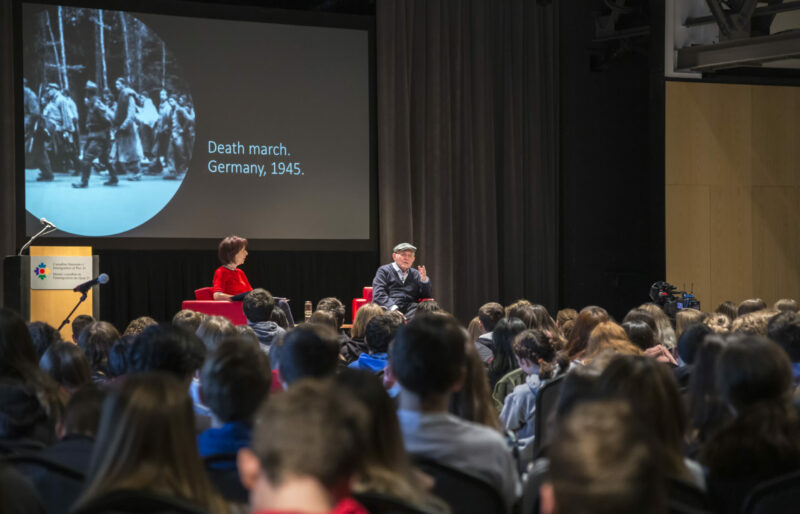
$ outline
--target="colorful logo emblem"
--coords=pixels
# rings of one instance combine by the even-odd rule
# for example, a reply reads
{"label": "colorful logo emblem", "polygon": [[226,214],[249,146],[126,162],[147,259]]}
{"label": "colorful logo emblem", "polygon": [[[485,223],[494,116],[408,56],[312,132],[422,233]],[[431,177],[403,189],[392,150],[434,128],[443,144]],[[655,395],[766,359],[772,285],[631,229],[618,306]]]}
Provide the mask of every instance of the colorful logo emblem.
{"label": "colorful logo emblem", "polygon": [[44,280],[51,272],[51,271],[44,263],[40,263],[34,270],[34,272],[39,279]]}

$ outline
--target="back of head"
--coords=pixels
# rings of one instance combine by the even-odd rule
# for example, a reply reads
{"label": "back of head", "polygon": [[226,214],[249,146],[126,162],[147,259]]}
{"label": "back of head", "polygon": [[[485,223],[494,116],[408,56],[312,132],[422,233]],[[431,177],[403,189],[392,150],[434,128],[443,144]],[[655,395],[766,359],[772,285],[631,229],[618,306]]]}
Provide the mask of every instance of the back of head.
{"label": "back of head", "polygon": [[186,330],[195,334],[205,316],[201,313],[188,309],[184,309],[174,314],[172,321],[173,325]]}
{"label": "back of head", "polygon": [[92,379],[92,374],[88,359],[82,350],[72,343],[59,342],[52,345],[45,353],[40,362],[40,368],[68,391],[72,391],[90,383]]}
{"label": "back of head", "polygon": [[335,314],[331,312],[327,311],[317,310],[311,316],[308,321],[309,324],[318,325],[323,325],[328,327],[335,331],[339,330],[338,329],[337,320]]}
{"label": "back of head", "polygon": [[152,325],[159,324],[156,320],[149,316],[142,316],[132,320],[131,320],[122,335],[129,335],[136,336],[140,334],[143,330]]}
{"label": "back of head", "polygon": [[351,331],[351,338],[361,340],[364,338],[367,324],[373,317],[385,313],[384,309],[380,306],[374,303],[368,303],[357,310]]}
{"label": "back of head", "polygon": [[44,405],[39,400],[35,387],[30,384],[26,384],[20,380],[0,379],[0,439],[12,441],[23,439],[37,440],[48,444],[52,442],[53,435],[53,424]]}
{"label": "back of head", "polygon": [[275,302],[274,298],[269,291],[261,288],[251,290],[244,298],[242,306],[245,316],[249,322],[256,323],[270,321],[271,314],[275,306]]}
{"label": "back of head", "polygon": [[443,316],[424,316],[416,318],[399,329],[389,352],[389,358],[392,371],[403,388],[416,394],[423,399],[433,395],[448,394],[460,379],[464,371],[465,359],[465,343],[464,336],[460,328],[452,318]]}
{"label": "back of head", "polygon": [[202,346],[195,335],[189,333],[179,328],[168,325],[154,325],[144,330],[135,340],[129,350],[129,361],[128,370],[129,374],[158,371],[168,373],[181,380],[187,379],[199,366],[197,354],[198,346]]}
{"label": "back of head", "polygon": [[120,338],[120,334],[112,324],[102,321],[96,321],[91,324],[81,331],[78,342],[78,346],[83,350],[89,360],[90,366],[94,372],[100,371],[105,372],[106,370],[108,354],[110,349],[114,342]]}
{"label": "back of head", "polygon": [[95,321],[95,320],[91,315],[82,314],[75,317],[71,324],[73,342],[77,343],[80,334],[83,329]]}
{"label": "back of head", "polygon": [[130,348],[135,340],[135,336],[128,335],[123,336],[114,343],[109,351],[108,362],[108,375],[113,378],[122,376],[128,372]]}
{"label": "back of head", "polygon": [[720,303],[717,307],[714,312],[726,315],[733,321],[738,315],[738,307],[733,301],[728,300]]}
{"label": "back of head", "polygon": [[503,306],[496,302],[488,302],[480,307],[478,313],[478,317],[481,324],[486,332],[490,332],[494,330],[496,323],[506,316]]}
{"label": "back of head", "polygon": [[679,391],[677,383],[671,371],[666,365],[648,357],[619,355],[612,358],[598,380],[597,387],[598,393],[618,397],[629,402],[634,414],[657,439],[664,451],[667,472],[675,476],[683,476],[686,472],[682,454],[683,442],[687,427],[686,413]]}
{"label": "back of head", "polygon": [[513,315],[515,310],[524,305],[529,305],[532,303],[526,299],[520,299],[515,302],[505,307],[505,317],[507,318],[514,317],[518,317]]}
{"label": "back of head", "polygon": [[435,300],[429,299],[418,303],[416,313],[415,315],[420,315],[439,312],[443,312],[443,310]]}
{"label": "back of head", "polygon": [[610,352],[631,355],[637,355],[641,354],[641,350],[630,341],[624,329],[619,325],[612,321],[606,321],[598,324],[592,331],[587,342],[584,360],[587,363],[592,361],[601,354]]}
{"label": "back of head", "polygon": [[759,298],[751,298],[743,301],[738,305],[737,310],[737,316],[742,316],[742,315],[758,311],[767,308],[765,301]]}
{"label": "back of head", "polygon": [[534,364],[539,366],[540,370],[539,376],[544,379],[552,377],[552,375],[556,352],[548,336],[544,331],[537,329],[527,329],[516,336],[513,342],[513,349],[516,356],[521,359],[525,359]]}
{"label": "back of head", "polygon": [[703,324],[699,323],[689,327],[682,333],[677,345],[679,357],[687,364],[693,364],[697,350],[702,343],[704,338],[711,333],[711,329]]}
{"label": "back of head", "polygon": [[266,477],[272,484],[280,484],[288,477],[313,477],[330,490],[339,489],[361,470],[365,444],[363,436],[368,430],[369,413],[358,401],[350,398],[331,381],[303,380],[288,390],[269,399],[259,412],[253,434],[253,452],[257,456]]}
{"label": "back of head", "polygon": [[470,322],[467,329],[468,330],[470,342],[475,343],[480,336],[485,333],[485,331],[478,316],[475,316]]}
{"label": "back of head", "polygon": [[509,309],[507,318],[510,319],[514,318],[522,321],[526,328],[538,328],[537,321],[537,314],[531,303],[527,302],[525,303],[521,303],[513,306]]}
{"label": "back of head", "polygon": [[32,342],[36,350],[37,355],[40,360],[46,350],[53,344],[62,340],[60,333],[52,326],[44,322],[36,321],[28,324],[28,328]]}
{"label": "back of head", "polygon": [[661,307],[654,303],[649,302],[639,306],[639,308],[649,313],[656,323],[656,330],[659,342],[667,348],[672,349],[675,347],[677,340],[670,320]]}
{"label": "back of head", "polygon": [[24,379],[31,370],[37,369],[38,360],[36,351],[25,323],[19,315],[10,309],[2,308],[0,312],[0,378],[11,378]]}
{"label": "back of head", "polygon": [[140,373],[126,376],[110,390],[104,403],[93,458],[87,478],[88,484],[78,504],[83,504],[110,491],[121,488],[136,490],[144,489],[183,499],[207,508],[220,507],[208,481],[197,453],[194,431],[194,419],[191,401],[184,383],[169,375],[161,373]]}
{"label": "back of head", "polygon": [[221,316],[206,316],[199,326],[196,332],[196,336],[200,338],[208,351],[210,352],[215,350],[218,344],[226,338],[236,335],[236,330],[234,326],[228,319]]}
{"label": "back of head", "polygon": [[565,308],[558,311],[557,314],[556,321],[559,327],[563,327],[566,322],[570,321],[574,321],[577,317],[578,313],[575,309],[571,308]]}
{"label": "back of head", "polygon": [[269,319],[285,330],[289,330],[290,328],[288,320],[285,313],[281,308],[273,309]]}
{"label": "back of head", "polygon": [[630,321],[638,321],[647,324],[650,329],[655,333],[657,333],[657,325],[655,319],[651,313],[647,310],[638,307],[630,310],[623,319],[623,324]]}
{"label": "back of head", "polygon": [[93,437],[97,434],[98,430],[101,413],[106,394],[106,390],[92,383],[88,383],[77,390],[71,397],[66,407],[61,427],[64,436],[72,434],[78,434]]}
{"label": "back of head", "polygon": [[773,309],[783,312],[789,311],[797,313],[800,309],[800,304],[797,300],[791,299],[780,299],[775,302]]}
{"label": "back of head", "polygon": [[628,339],[641,350],[645,350],[656,345],[657,341],[655,333],[651,327],[644,321],[640,320],[624,321],[622,327],[627,335]]}
{"label": "back of head", "polygon": [[586,346],[592,331],[598,324],[609,319],[608,313],[603,308],[595,306],[588,306],[581,310],[576,320],[566,347],[566,351],[570,359],[574,359],[586,350]]}
{"label": "back of head", "polygon": [[365,341],[371,353],[387,353],[389,345],[394,338],[398,329],[402,324],[396,317],[386,314],[373,317],[367,325],[365,336]]}
{"label": "back of head", "polygon": [[336,325],[335,326],[337,330],[344,324],[345,316],[345,307],[339,299],[335,297],[327,297],[320,300],[317,305],[317,310],[331,313],[334,316]]}
{"label": "back of head", "polygon": [[490,381],[493,386],[502,376],[518,367],[513,350],[513,339],[527,328],[524,322],[517,318],[504,318],[497,323],[492,334],[492,339],[494,344],[493,353],[493,357],[489,365],[489,371]]}
{"label": "back of head", "polygon": [[557,437],[550,448],[550,476],[555,506],[547,505],[545,511],[590,514],[660,514],[666,512],[666,496],[664,476],[658,455],[658,448],[636,422],[636,416],[624,402],[606,400],[579,405],[561,424]]}
{"label": "back of head", "polygon": [[731,331],[737,333],[747,335],[752,335],[767,336],[768,332],[768,323],[771,318],[779,312],[763,309],[756,311],[742,314],[735,319],[731,325]]}
{"label": "back of head", "polygon": [[264,353],[251,343],[234,338],[225,340],[206,361],[201,370],[201,387],[204,404],[208,406],[217,418],[224,422],[241,421],[249,423],[260,404],[267,398],[271,383],[271,376],[269,363]]}
{"label": "back of head", "polygon": [[302,378],[321,378],[332,375],[335,371],[339,360],[339,349],[336,334],[332,329],[326,326],[319,325],[301,324],[286,334],[283,340],[278,357],[280,374],[283,381],[287,384],[291,384]]}
{"label": "back of head", "polygon": [[781,346],[787,354],[792,362],[800,362],[800,314],[793,311],[786,311],[779,314],[770,319],[768,326],[768,338]]}
{"label": "back of head", "polygon": [[716,368],[717,376],[717,387],[721,396],[731,406],[740,411],[760,402],[787,402],[791,396],[792,378],[791,364],[785,352],[776,344],[762,337],[756,336],[741,336],[731,338],[719,357]]}
{"label": "back of head", "polygon": [[710,328],[712,332],[719,334],[724,334],[730,332],[732,323],[730,318],[726,315],[721,313],[710,313],[703,322],[703,323]]}
{"label": "back of head", "polygon": [[703,322],[705,319],[705,314],[698,310],[694,309],[687,309],[678,310],[675,316],[675,332],[676,338],[680,339],[680,336],[685,329],[694,324]]}

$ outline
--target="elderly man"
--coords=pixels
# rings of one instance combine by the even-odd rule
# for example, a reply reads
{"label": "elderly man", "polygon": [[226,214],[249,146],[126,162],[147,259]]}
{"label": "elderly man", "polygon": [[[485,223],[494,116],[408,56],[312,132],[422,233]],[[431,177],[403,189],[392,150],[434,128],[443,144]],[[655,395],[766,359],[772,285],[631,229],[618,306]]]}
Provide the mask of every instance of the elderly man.
{"label": "elderly man", "polygon": [[394,247],[392,257],[394,262],[379,267],[373,281],[373,301],[389,310],[400,310],[409,319],[413,318],[419,299],[432,297],[432,287],[424,265],[416,269],[412,268],[417,248],[408,243],[400,243]]}

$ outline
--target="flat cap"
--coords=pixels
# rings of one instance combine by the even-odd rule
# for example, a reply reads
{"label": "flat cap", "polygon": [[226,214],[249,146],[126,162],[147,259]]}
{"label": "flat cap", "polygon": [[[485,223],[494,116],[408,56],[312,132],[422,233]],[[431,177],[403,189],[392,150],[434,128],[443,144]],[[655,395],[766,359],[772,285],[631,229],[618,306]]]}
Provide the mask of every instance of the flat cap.
{"label": "flat cap", "polygon": [[396,245],[393,249],[393,253],[397,253],[402,251],[409,250],[416,252],[417,248],[409,243],[405,242]]}

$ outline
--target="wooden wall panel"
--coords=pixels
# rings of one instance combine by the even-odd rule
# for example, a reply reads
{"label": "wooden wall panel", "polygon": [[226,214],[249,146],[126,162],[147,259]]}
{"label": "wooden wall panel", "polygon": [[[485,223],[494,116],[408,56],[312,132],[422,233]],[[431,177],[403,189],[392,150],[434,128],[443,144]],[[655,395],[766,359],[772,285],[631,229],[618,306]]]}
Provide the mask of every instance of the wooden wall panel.
{"label": "wooden wall panel", "polygon": [[[770,303],[781,297],[800,298],[800,88],[679,82],[668,82],[666,90],[665,171],[667,280],[678,286],[695,282],[695,292],[706,310],[712,310],[719,302],[757,296]],[[706,226],[707,237],[702,237],[701,226]]]}

